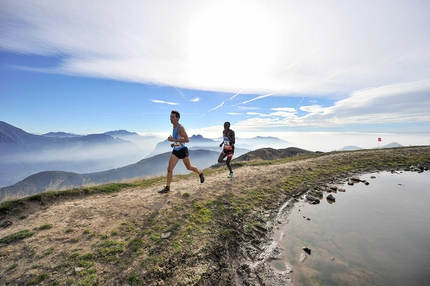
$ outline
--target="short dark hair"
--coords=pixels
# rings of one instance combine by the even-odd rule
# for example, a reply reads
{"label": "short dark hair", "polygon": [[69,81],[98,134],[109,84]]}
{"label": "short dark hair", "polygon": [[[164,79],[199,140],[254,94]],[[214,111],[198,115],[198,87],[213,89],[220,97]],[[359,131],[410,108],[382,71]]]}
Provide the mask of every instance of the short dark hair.
{"label": "short dark hair", "polygon": [[230,122],[229,123],[228,121],[224,123],[224,127],[225,126],[227,125],[229,129],[230,125],[231,127]]}
{"label": "short dark hair", "polygon": [[171,113],[176,115],[177,118],[180,118],[180,115],[179,111],[173,110],[172,109]]}

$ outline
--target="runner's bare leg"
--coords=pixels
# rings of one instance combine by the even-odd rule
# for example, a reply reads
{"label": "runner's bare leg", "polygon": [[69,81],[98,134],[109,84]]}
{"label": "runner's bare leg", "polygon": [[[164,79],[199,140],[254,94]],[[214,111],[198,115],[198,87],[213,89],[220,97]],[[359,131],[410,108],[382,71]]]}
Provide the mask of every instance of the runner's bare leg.
{"label": "runner's bare leg", "polygon": [[198,174],[202,173],[201,172],[198,168],[192,165],[191,166],[191,161],[189,157],[187,157],[183,159],[183,162],[187,169],[188,170],[192,171]]}
{"label": "runner's bare leg", "polygon": [[173,175],[173,171],[176,165],[179,160],[179,158],[172,154],[171,155],[169,161],[168,167],[167,170],[167,181],[166,186],[170,186],[171,180],[172,182]]}

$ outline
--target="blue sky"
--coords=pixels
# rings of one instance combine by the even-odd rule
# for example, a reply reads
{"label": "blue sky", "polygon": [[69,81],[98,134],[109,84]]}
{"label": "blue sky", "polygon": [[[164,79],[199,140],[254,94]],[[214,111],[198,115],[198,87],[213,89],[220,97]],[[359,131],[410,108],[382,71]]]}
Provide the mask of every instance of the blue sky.
{"label": "blue sky", "polygon": [[[40,134],[52,131],[61,131],[80,134],[101,133],[112,130],[124,129],[142,134],[157,134],[167,137],[171,129],[169,114],[173,108],[182,113],[181,122],[190,134],[200,134],[210,138],[219,137],[224,121],[230,121],[234,130],[243,137],[274,135],[284,139],[293,138],[306,148],[311,140],[315,145],[323,134],[337,134],[336,139],[327,139],[327,144],[345,137],[341,145],[353,145],[358,139],[391,134],[393,142],[409,138],[403,144],[430,144],[430,1],[375,0],[371,1],[275,1],[271,0],[223,1],[87,1],[2,0],[0,7],[0,119],[28,132]],[[369,147],[377,144],[372,138]],[[346,140],[351,133],[355,139]]]}

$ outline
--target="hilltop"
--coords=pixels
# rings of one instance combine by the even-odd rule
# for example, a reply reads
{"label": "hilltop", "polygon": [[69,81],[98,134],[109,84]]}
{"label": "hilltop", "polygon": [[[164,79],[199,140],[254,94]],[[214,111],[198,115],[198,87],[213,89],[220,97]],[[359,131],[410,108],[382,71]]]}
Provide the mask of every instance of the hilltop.
{"label": "hilltop", "polygon": [[214,166],[205,170],[207,180],[201,185],[196,174],[175,176],[170,194],[160,195],[156,191],[164,186],[165,177],[124,183],[114,183],[102,186],[39,194],[22,200],[5,202],[0,206],[0,280],[8,285],[279,285],[279,281],[291,281],[288,273],[274,272],[270,266],[270,260],[276,259],[276,249],[268,258],[262,255],[270,240],[271,231],[276,227],[275,217],[281,205],[310,190],[321,188],[330,183],[343,183],[349,176],[379,170],[402,169],[414,164],[430,164],[430,146],[323,153],[305,153],[292,157],[263,160],[257,157],[250,161],[241,161],[234,164],[234,180],[226,179],[227,171],[225,166]]}

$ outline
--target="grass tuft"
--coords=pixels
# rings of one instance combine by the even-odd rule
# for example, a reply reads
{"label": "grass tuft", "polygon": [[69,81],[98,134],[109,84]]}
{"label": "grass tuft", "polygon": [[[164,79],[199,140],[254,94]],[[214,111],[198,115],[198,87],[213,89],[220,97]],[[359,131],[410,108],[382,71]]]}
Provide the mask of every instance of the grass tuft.
{"label": "grass tuft", "polygon": [[33,236],[36,233],[30,230],[22,230],[18,232],[4,237],[2,238],[0,238],[0,243],[10,244],[17,241],[25,239],[25,238]]}

